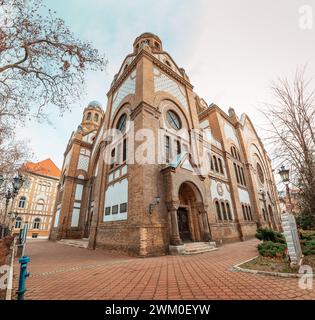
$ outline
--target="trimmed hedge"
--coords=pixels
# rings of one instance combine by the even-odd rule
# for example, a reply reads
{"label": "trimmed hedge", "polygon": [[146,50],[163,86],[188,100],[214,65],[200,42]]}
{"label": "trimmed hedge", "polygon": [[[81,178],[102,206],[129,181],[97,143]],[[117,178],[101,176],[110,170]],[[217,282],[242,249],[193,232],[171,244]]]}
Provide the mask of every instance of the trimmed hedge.
{"label": "trimmed hedge", "polygon": [[278,243],[270,241],[264,241],[264,242],[258,245],[258,248],[257,246],[260,255],[266,257],[285,257],[286,255],[286,244]]}

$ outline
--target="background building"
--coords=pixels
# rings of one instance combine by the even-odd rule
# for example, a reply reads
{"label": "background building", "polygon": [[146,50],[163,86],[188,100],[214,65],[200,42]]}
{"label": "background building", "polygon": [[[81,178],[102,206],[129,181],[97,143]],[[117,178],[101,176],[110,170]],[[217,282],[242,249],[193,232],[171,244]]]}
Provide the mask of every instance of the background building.
{"label": "background building", "polygon": [[[271,163],[250,119],[244,114],[239,118],[231,107],[228,115],[213,103],[209,105],[193,91],[193,87],[184,69],[179,67],[169,54],[163,50],[161,39],[151,33],[145,33],[134,40],[133,52],[126,57],[114,79],[107,95],[108,101],[105,113],[98,102],[91,102],[84,111],[82,123],[72,135],[66,149],[56,204],[56,212],[50,239],[87,238],[91,248],[100,247],[142,256],[166,254],[171,250],[181,252],[188,243],[214,241],[218,243],[243,240],[254,236],[257,226],[265,226],[279,230],[279,206]],[[151,147],[159,151],[151,162],[145,164],[128,162],[134,155],[130,151],[141,146],[144,141],[131,139],[131,120],[134,132],[144,128],[150,129],[157,139]],[[202,144],[202,153],[206,154],[209,170],[198,175],[198,167],[191,157],[192,137],[181,134],[183,129],[190,133],[200,130],[196,140]],[[104,140],[103,133],[108,129],[118,129],[122,137],[113,143]],[[103,161],[103,154],[111,159],[108,164]]]}
{"label": "background building", "polygon": [[18,233],[21,228],[26,224],[28,224],[28,232],[27,237],[29,238],[48,239],[53,217],[53,210],[54,210],[58,184],[60,176],[60,171],[50,158],[36,163],[29,162],[25,164],[21,171],[22,176],[25,180],[21,189],[13,201],[13,203],[8,205],[9,212],[18,213],[13,225],[13,233]]}

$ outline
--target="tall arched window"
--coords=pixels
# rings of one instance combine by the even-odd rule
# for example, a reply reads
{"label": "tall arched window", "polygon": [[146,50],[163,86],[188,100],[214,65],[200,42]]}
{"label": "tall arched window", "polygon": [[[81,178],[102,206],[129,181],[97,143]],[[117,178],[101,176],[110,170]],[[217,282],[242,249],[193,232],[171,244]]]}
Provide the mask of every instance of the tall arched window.
{"label": "tall arched window", "polygon": [[258,162],[256,166],[258,176],[261,183],[264,184],[265,179],[264,178],[264,174],[261,166]]}
{"label": "tall arched window", "polygon": [[41,220],[40,218],[35,218],[33,225],[33,229],[39,229],[40,228],[40,224]]}
{"label": "tall arched window", "polygon": [[99,116],[96,112],[94,115],[94,121],[97,122],[99,121]]}
{"label": "tall arched window", "polygon": [[244,205],[242,203],[242,211],[244,220],[247,220],[247,218]]}
{"label": "tall arched window", "polygon": [[218,157],[219,170],[221,174],[224,174],[222,162],[223,161],[219,158]]}
{"label": "tall arched window", "polygon": [[248,206],[247,205],[243,206],[245,207],[245,211],[247,219],[248,220],[250,220],[249,211],[248,210]]}
{"label": "tall arched window", "polygon": [[117,128],[119,130],[123,133],[127,130],[126,129],[127,115],[125,114],[123,114],[119,119],[117,123],[116,129]]}
{"label": "tall arched window", "polygon": [[17,217],[15,223],[15,227],[16,229],[20,229],[22,224],[22,218],[21,217]]}
{"label": "tall arched window", "polygon": [[244,173],[244,169],[241,167],[240,166],[242,179],[243,181],[243,185],[246,186],[246,182]]}
{"label": "tall arched window", "polygon": [[218,164],[216,156],[213,156],[214,167],[216,172],[219,172]]}
{"label": "tall arched window", "polygon": [[251,206],[249,205],[248,207],[250,219],[253,220],[253,214],[252,216]]}
{"label": "tall arched window", "polygon": [[237,183],[240,183],[239,173],[238,172],[238,168],[236,164],[234,163],[233,162],[236,177]]}
{"label": "tall arched window", "polygon": [[91,120],[91,112],[88,112],[86,118],[87,121]]}
{"label": "tall arched window", "polygon": [[227,215],[226,211],[225,204],[224,202],[221,202],[221,207],[224,221],[225,220],[227,220]]}
{"label": "tall arched window", "polygon": [[114,147],[111,152],[111,156],[110,169],[114,168],[115,164],[116,149]]}
{"label": "tall arched window", "polygon": [[232,220],[232,216],[229,202],[226,202],[226,206],[228,218],[230,220]]}
{"label": "tall arched window", "polygon": [[44,207],[45,203],[43,199],[39,199],[37,202],[36,206],[36,210],[39,211],[44,211]]}
{"label": "tall arched window", "polygon": [[222,217],[221,212],[220,205],[218,201],[215,202],[215,203],[217,215],[219,221],[222,221]]}
{"label": "tall arched window", "polygon": [[18,205],[18,208],[22,208],[21,209],[25,208],[26,201],[26,197],[25,196],[21,196],[23,197],[20,197]]}

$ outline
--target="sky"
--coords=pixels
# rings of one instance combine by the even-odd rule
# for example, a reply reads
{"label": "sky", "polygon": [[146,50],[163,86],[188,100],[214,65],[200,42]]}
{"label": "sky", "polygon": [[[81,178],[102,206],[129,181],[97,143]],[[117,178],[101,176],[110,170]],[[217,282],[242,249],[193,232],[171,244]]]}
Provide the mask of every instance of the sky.
{"label": "sky", "polygon": [[21,139],[27,139],[34,153],[34,161],[50,158],[61,168],[65,149],[71,133],[81,123],[82,111],[89,101],[98,100],[105,107],[107,102],[106,94],[115,75],[118,71],[126,55],[132,52],[132,45],[135,38],[143,32],[152,32],[159,36],[163,43],[163,47],[173,58],[179,66],[185,69],[194,87],[194,91],[209,104],[213,102],[227,112],[229,107],[233,107],[239,116],[243,113],[247,113],[263,137],[264,120],[260,110],[263,103],[272,102],[269,85],[280,76],[292,77],[297,67],[307,64],[307,75],[315,76],[315,25],[310,18],[315,18],[315,0],[263,0],[161,0],[157,1],[147,0],[66,0],[43,0],[47,7],[55,10],[77,36],[84,40],[88,40],[106,56],[108,64],[104,72],[88,72],[86,84],[86,96],[61,118],[56,108],[51,107],[45,111],[49,113],[52,124],[31,122],[18,129],[17,134]]}

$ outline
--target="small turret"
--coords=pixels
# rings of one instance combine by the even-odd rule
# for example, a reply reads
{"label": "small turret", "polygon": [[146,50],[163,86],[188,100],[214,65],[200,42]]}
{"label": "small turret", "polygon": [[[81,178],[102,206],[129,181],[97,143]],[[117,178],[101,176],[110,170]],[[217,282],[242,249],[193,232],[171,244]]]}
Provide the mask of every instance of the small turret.
{"label": "small turret", "polygon": [[136,38],[133,45],[134,51],[134,53],[137,53],[142,49],[146,47],[150,48],[152,52],[158,52],[162,51],[162,42],[159,37],[152,33],[147,32],[142,34]]}
{"label": "small turret", "polygon": [[83,114],[83,118],[81,123],[82,127],[88,130],[95,129],[99,127],[104,114],[100,103],[96,101],[91,101],[88,105],[84,110]]}

